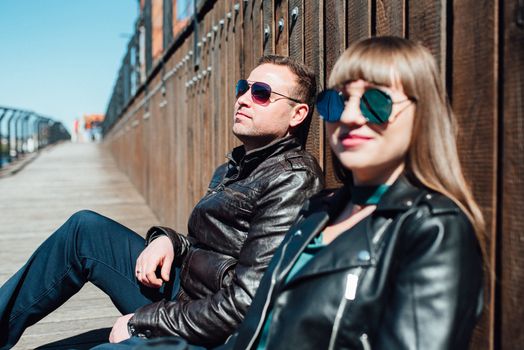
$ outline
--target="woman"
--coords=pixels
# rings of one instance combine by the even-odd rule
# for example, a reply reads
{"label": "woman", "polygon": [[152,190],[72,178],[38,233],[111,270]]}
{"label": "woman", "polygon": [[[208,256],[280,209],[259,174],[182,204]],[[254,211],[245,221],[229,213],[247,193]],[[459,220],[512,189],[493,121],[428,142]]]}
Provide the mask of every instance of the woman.
{"label": "woman", "polygon": [[262,281],[244,323],[225,347],[244,349],[466,349],[482,307],[482,276],[483,218],[462,175],[455,142],[454,121],[432,56],[425,48],[405,39],[393,37],[378,37],[360,41],[345,51],[336,63],[329,79],[330,90],[321,93],[317,104],[319,112],[325,120],[330,145],[335,156],[335,170],[345,186],[334,193],[312,199],[304,208],[299,219],[275,255]]}
{"label": "woman", "polygon": [[[299,218],[275,254],[260,284],[253,302],[241,326],[222,348],[231,349],[465,349],[482,308],[482,274],[483,218],[462,176],[454,138],[454,119],[446,99],[433,58],[422,46],[401,38],[381,37],[363,40],[351,46],[338,60],[329,79],[330,89],[321,94],[317,104],[320,115],[325,119],[329,142],[335,157],[335,170],[345,185],[340,190],[312,198],[304,207]],[[176,338],[150,344],[145,349],[161,349],[170,344],[181,345]]]}

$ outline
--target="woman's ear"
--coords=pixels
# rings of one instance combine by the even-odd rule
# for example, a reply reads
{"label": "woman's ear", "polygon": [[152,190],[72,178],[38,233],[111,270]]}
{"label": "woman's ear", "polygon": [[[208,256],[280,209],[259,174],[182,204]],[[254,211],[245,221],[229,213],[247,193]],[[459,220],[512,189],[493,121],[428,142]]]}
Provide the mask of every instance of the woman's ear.
{"label": "woman's ear", "polygon": [[309,107],[308,105],[304,103],[299,103],[301,104],[297,104],[294,108],[293,114],[290,120],[289,125],[291,127],[295,127],[299,125],[305,120],[307,116],[309,111]]}

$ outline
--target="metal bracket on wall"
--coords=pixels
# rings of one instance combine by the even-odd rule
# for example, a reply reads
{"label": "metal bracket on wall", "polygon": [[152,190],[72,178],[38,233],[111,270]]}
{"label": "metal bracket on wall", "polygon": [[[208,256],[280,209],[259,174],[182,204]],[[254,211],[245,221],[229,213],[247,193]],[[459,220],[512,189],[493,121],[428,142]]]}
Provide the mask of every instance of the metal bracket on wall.
{"label": "metal bracket on wall", "polygon": [[297,21],[299,13],[299,11],[298,7],[295,6],[292,10],[291,15],[292,22],[295,23]]}
{"label": "metal bracket on wall", "polygon": [[519,0],[518,3],[516,11],[517,12],[516,17],[516,23],[519,28],[524,28],[524,0]]}
{"label": "metal bracket on wall", "polygon": [[282,32],[284,28],[285,22],[283,18],[280,18],[278,22],[278,28],[280,34]]}
{"label": "metal bracket on wall", "polygon": [[264,41],[266,42],[269,38],[271,30],[269,25],[267,23],[264,27]]}

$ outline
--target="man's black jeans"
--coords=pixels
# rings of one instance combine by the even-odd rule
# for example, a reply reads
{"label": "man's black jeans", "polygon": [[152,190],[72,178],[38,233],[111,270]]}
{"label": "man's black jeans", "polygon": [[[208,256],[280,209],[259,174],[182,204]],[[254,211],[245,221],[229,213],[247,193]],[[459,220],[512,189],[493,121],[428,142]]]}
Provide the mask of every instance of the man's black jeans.
{"label": "man's black jeans", "polygon": [[[24,266],[0,288],[0,349],[9,349],[16,343],[26,328],[35,323],[57,308],[77,292],[88,281],[96,285],[108,295],[122,314],[133,313],[137,308],[164,298],[173,299],[179,286],[158,289],[145,287],[138,282],[134,274],[136,259],[144,248],[144,239],[129,229],[114,221],[91,211],[82,211],[75,214],[45,241],[35,252]],[[174,278],[175,269],[173,268],[171,282]]]}

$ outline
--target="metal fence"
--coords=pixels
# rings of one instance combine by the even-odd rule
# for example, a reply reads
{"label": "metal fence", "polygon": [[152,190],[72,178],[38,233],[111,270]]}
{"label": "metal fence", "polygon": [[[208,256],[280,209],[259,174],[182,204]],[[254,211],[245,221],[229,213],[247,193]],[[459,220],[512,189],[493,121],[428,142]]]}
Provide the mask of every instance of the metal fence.
{"label": "metal fence", "polygon": [[[204,192],[213,169],[224,160],[225,153],[238,143],[231,133],[235,81],[248,74],[261,54],[272,53],[292,56],[308,64],[316,71],[320,85],[324,84],[337,57],[351,43],[361,38],[377,35],[399,35],[423,42],[435,56],[460,126],[459,149],[467,177],[486,217],[490,246],[490,264],[496,268],[497,278],[486,281],[488,306],[472,343],[473,349],[515,349],[524,343],[524,334],[520,329],[524,311],[520,304],[524,297],[524,222],[520,210],[524,205],[524,100],[524,3],[520,0],[479,1],[475,0],[245,0],[229,1],[217,0],[199,1],[190,20],[158,23],[158,6],[164,10],[162,17],[171,18],[180,1],[146,0],[120,71],[108,108],[104,125],[107,146],[123,171],[127,173],[162,222],[184,232],[189,211]],[[322,121],[316,119],[312,124],[307,147],[323,166],[328,185],[336,187]],[[154,35],[159,27],[163,28],[162,51]]]}
{"label": "metal fence", "polygon": [[61,123],[44,116],[29,111],[0,106],[0,169],[7,164],[19,159],[29,153],[37,152],[48,145],[64,140],[69,140],[71,137],[69,133]]}

